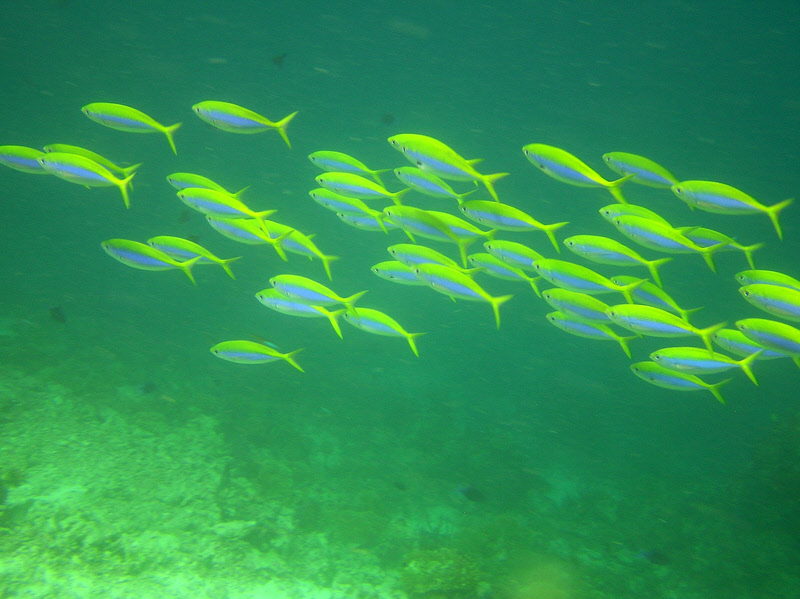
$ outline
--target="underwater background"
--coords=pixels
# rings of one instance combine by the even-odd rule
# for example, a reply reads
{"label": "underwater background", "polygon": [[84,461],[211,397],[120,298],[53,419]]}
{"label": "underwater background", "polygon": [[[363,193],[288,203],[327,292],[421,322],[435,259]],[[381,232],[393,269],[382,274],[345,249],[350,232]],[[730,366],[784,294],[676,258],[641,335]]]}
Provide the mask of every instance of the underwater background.
{"label": "underwater background", "polygon": [[[605,190],[572,187],[544,176],[526,160],[519,148],[534,141],[564,148],[609,178],[601,154],[619,150],[648,156],[683,178],[726,182],[770,205],[795,195],[800,187],[800,5],[795,2],[445,2],[177,2],[4,2],[0,24],[0,143],[37,147],[59,142],[86,147],[125,164],[141,163],[126,211],[115,189],[91,189],[4,168],[0,171],[0,597],[429,598],[563,599],[637,597],[681,599],[800,597],[800,372],[788,359],[755,363],[758,388],[739,373],[722,390],[725,406],[705,392],[681,393],[648,385],[629,372],[630,361],[616,345],[569,336],[546,322],[549,307],[523,284],[482,278],[491,295],[516,294],[503,308],[499,331],[486,304],[450,300],[429,290],[390,284],[369,272],[404,235],[351,229],[308,198],[319,171],[306,156],[316,150],[341,150],[378,169],[408,165],[385,139],[401,132],[437,137],[469,158],[482,157],[481,172],[510,172],[496,187],[500,198],[546,222],[570,221],[558,235],[614,234],[597,210],[613,200]],[[319,262],[292,255],[283,263],[271,248],[236,244],[213,231],[200,213],[188,213],[164,178],[175,170],[201,173],[231,189],[247,187],[248,205],[279,210],[274,218],[314,237],[323,252],[339,256],[328,283]],[[347,295],[369,288],[360,305],[383,309],[419,337],[419,359],[400,340],[368,335],[343,324],[343,341],[323,319],[294,319],[265,309],[253,297],[281,272],[309,276]],[[765,216],[724,216],[690,210],[669,191],[626,184],[625,196],[680,224],[716,228],[744,243],[766,242],[755,255],[756,266],[800,277],[800,207],[782,214],[782,243]],[[719,253],[716,276],[695,256],[679,256],[661,269],[665,286],[684,308],[704,307],[693,319],[700,326],[762,315],[738,295],[734,274],[748,266],[741,253]],[[214,266],[195,268],[196,288],[179,272],[153,273],[126,268],[103,253],[99,242],[111,238],[144,240],[156,234],[193,238],[221,257],[244,256],[232,265],[235,282]],[[214,129],[193,116],[190,106],[205,99],[234,102],[276,120],[298,110],[288,131],[291,151],[274,132],[242,137]],[[162,135],[133,135],[97,126],[79,111],[89,102],[116,102],[138,108],[166,125],[181,121],[174,156]],[[283,364],[245,366],[217,360],[208,349],[220,341],[253,337],[296,350],[305,374]],[[542,233],[500,233],[552,257],[555,253]],[[634,361],[674,342],[639,338],[631,343]],[[440,210],[446,202],[416,195],[407,203]],[[430,244],[456,258],[453,247]]]}

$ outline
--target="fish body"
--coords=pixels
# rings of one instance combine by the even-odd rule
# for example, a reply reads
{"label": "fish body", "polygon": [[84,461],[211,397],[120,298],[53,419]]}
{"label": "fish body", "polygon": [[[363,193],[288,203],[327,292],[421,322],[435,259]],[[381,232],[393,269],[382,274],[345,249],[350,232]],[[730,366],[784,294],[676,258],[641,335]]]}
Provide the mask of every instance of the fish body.
{"label": "fish body", "polygon": [[711,374],[721,372],[735,368],[740,368],[754,384],[758,384],[756,379],[750,367],[751,363],[759,357],[763,350],[759,350],[741,360],[735,360],[723,354],[707,349],[691,347],[669,347],[652,352],[649,357],[654,362],[668,369],[688,374],[699,375]]}
{"label": "fish body", "polygon": [[0,146],[0,164],[3,164],[13,169],[30,174],[50,174],[42,165],[38,160],[46,153],[37,149],[24,146],[10,145]]}
{"label": "fish body", "polygon": [[520,269],[512,266],[486,252],[481,252],[468,255],[468,262],[476,268],[489,275],[502,280],[519,281],[527,282],[531,287],[538,297],[542,297],[537,285],[537,282],[541,277],[532,277]]}
{"label": "fish body", "polygon": [[413,244],[394,244],[386,249],[396,260],[409,267],[426,263],[439,264],[462,272],[466,274],[470,274],[475,270],[461,267],[458,263],[447,256],[435,250],[424,246]]}
{"label": "fish body", "polygon": [[729,185],[710,181],[695,181],[683,181],[672,186],[672,190],[677,197],[689,205],[708,212],[733,215],[746,214],[765,213],[770,219],[779,238],[782,239],[782,232],[778,218],[781,211],[792,203],[794,199],[788,199],[768,207],[762,204],[747,194]]}
{"label": "fish body", "polygon": [[578,235],[564,239],[565,246],[573,252],[589,260],[597,263],[618,266],[645,266],[649,271],[651,276],[659,287],[663,287],[658,269],[659,266],[673,259],[667,258],[655,260],[647,260],[634,251],[623,244],[607,237],[592,235]]}
{"label": "fish body", "polygon": [[325,171],[332,172],[347,172],[364,176],[365,175],[372,177],[376,183],[382,186],[382,182],[379,176],[381,173],[386,172],[391,169],[369,169],[364,163],[349,155],[338,151],[316,151],[308,155],[309,160],[316,166]]}
{"label": "fish body", "polygon": [[762,270],[749,270],[739,272],[734,276],[741,285],[764,284],[780,286],[800,291],[800,281],[792,277],[776,271]]}
{"label": "fish body", "polygon": [[346,308],[330,311],[321,306],[316,306],[300,302],[284,295],[274,288],[268,288],[260,291],[255,294],[258,301],[263,305],[277,312],[288,315],[307,318],[317,318],[326,317],[330,323],[339,338],[342,338],[342,333],[338,321],[339,317],[346,312]]}
{"label": "fish body", "polygon": [[446,180],[471,181],[482,183],[495,201],[499,201],[494,185],[496,181],[508,175],[508,173],[500,173],[485,175],[478,172],[473,166],[475,162],[466,160],[447,145],[431,137],[417,134],[398,134],[387,139],[391,146],[400,152],[413,164],[423,170]]}
{"label": "fish body", "polygon": [[621,185],[634,176],[632,173],[614,181],[608,181],[579,159],[565,150],[545,144],[529,144],[522,148],[523,153],[533,165],[552,178],[574,186],[594,188],[606,188],[618,202],[623,204],[627,203],[620,189]]}
{"label": "fish body", "polygon": [[655,221],[667,227],[671,227],[670,223],[665,219],[653,211],[647,208],[641,206],[629,204],[612,204],[603,207],[599,211],[602,217],[608,222],[613,224],[613,220],[619,216],[634,216]]}
{"label": "fish body", "polygon": [[246,340],[234,340],[217,344],[210,348],[211,353],[224,360],[242,364],[260,364],[283,360],[287,362],[299,371],[304,372],[293,356],[303,350],[301,349],[286,353],[282,353],[267,345]]}
{"label": "fish body", "polygon": [[537,273],[550,283],[564,289],[592,295],[615,292],[622,293],[628,302],[632,302],[631,291],[646,281],[642,279],[630,284],[621,286],[614,283],[609,279],[584,266],[561,260],[551,259],[536,260],[533,265]]}
{"label": "fish body", "polygon": [[675,229],[701,247],[709,247],[723,243],[725,244],[717,251],[741,251],[745,256],[751,268],[755,268],[752,254],[766,244],[758,243],[745,246],[737,242],[730,237],[720,232],[711,229],[700,227],[679,227]]}
{"label": "fish body", "polygon": [[310,258],[310,259],[317,258],[321,261],[326,272],[328,279],[332,280],[330,265],[333,261],[338,260],[338,256],[324,254],[316,245],[310,237],[286,225],[272,221],[264,221],[262,228],[266,230],[271,243],[275,243],[276,250],[280,249],[292,253]]}
{"label": "fish body", "polygon": [[565,313],[559,311],[555,311],[546,315],[547,320],[556,327],[570,334],[581,337],[598,340],[612,340],[617,342],[628,357],[631,357],[629,345],[630,340],[635,339],[636,336],[621,337],[608,326],[604,324],[582,320]]}
{"label": "fish body", "polygon": [[368,231],[382,231],[387,232],[387,230],[401,228],[396,224],[385,214],[380,217],[367,214],[356,215],[351,213],[337,212],[337,217],[346,224],[355,228]]}
{"label": "fish body", "polygon": [[125,265],[142,270],[158,271],[178,269],[183,271],[193,284],[197,284],[190,269],[201,259],[200,255],[186,261],[178,261],[167,254],[146,244],[134,241],[122,239],[110,239],[101,243],[102,248],[112,257]]}
{"label": "fish body", "polygon": [[658,337],[679,337],[695,335],[700,336],[708,350],[712,352],[711,336],[714,332],[724,327],[726,323],[721,323],[702,329],[697,328],[681,318],[664,310],[650,306],[630,304],[624,304],[610,307],[607,311],[609,318],[616,324],[637,334]]}
{"label": "fish body", "polygon": [[800,358],[800,330],[790,325],[773,320],[757,318],[750,318],[736,321],[735,326],[749,339],[766,348],[792,356],[799,365],[798,358]]}
{"label": "fish body", "polygon": [[740,287],[739,292],[749,303],[770,314],[786,320],[800,321],[800,291],[782,286],[763,284],[752,284]]}
{"label": "fish body", "polygon": [[610,306],[604,302],[588,294],[573,291],[556,287],[542,292],[542,296],[549,305],[565,316],[584,322],[608,325],[611,321],[606,312]]}
{"label": "fish body", "polygon": [[146,114],[134,108],[119,104],[111,103],[91,103],[82,107],[82,112],[90,119],[104,126],[117,130],[135,133],[148,133],[159,132],[165,135],[174,154],[177,154],[174,139],[174,133],[183,123],[179,123],[169,126],[164,126]]}
{"label": "fish body", "polygon": [[256,213],[235,197],[212,189],[202,188],[187,188],[178,191],[177,195],[184,204],[198,211],[218,218],[239,219],[253,218],[261,222],[268,216],[275,213],[275,210],[267,210]]}
{"label": "fish body", "polygon": [[427,284],[418,278],[412,267],[396,260],[378,262],[371,267],[371,271],[382,279],[395,283],[412,286],[422,286]]}
{"label": "fish body", "polygon": [[389,206],[382,211],[391,221],[402,228],[412,242],[416,243],[416,236],[443,242],[454,243],[459,246],[463,265],[466,266],[466,250],[468,246],[474,239],[473,237],[465,238],[459,238],[441,218],[429,211],[409,206]]}
{"label": "fish body", "polygon": [[347,172],[330,172],[317,176],[315,180],[320,186],[341,195],[364,200],[389,199],[400,206],[402,196],[409,192],[410,188],[405,189],[398,192],[390,192],[382,186],[360,175]]}
{"label": "fish body", "polygon": [[767,360],[791,357],[784,353],[765,348],[759,344],[751,340],[740,331],[736,329],[720,329],[711,336],[714,343],[723,349],[738,356],[745,357],[758,353],[756,360]]}
{"label": "fish body", "polygon": [[669,171],[657,163],[645,157],[625,152],[611,152],[603,155],[603,159],[610,169],[623,176],[632,175],[631,182],[655,188],[669,188],[679,181]]}
{"label": "fish body", "polygon": [[[662,289],[649,281],[646,281],[632,291],[632,295],[634,303],[647,305],[676,313],[684,320],[688,321],[688,316],[702,308],[686,309],[681,308],[673,298]],[[610,278],[611,281],[619,285],[626,285],[640,280],[635,277],[619,275]]]}
{"label": "fish body", "polygon": [[350,214],[356,216],[368,216],[374,218],[380,227],[381,225],[385,233],[388,232],[383,221],[383,212],[370,208],[360,199],[343,195],[325,188],[317,188],[309,192],[309,194],[315,202],[332,211],[338,213]]}
{"label": "fish body", "polygon": [[368,291],[363,291],[347,297],[342,297],[323,285],[305,277],[289,274],[273,276],[269,281],[272,286],[285,296],[307,304],[325,306],[340,303],[346,306],[350,313],[357,314],[354,303]]}
{"label": "fish body", "polygon": [[545,257],[523,244],[512,241],[492,239],[483,243],[487,252],[511,266],[530,272],[535,270],[532,263]]}
{"label": "fish body", "polygon": [[494,229],[513,231],[524,231],[539,230],[545,232],[556,250],[560,253],[560,248],[553,232],[569,223],[563,222],[547,225],[541,223],[523,211],[509,205],[495,202],[480,200],[470,200],[460,204],[459,209],[467,218]]}
{"label": "fish body", "polygon": [[460,194],[454,191],[451,186],[438,176],[434,174],[415,167],[400,167],[393,170],[398,180],[410,188],[418,192],[431,197],[455,199],[460,203],[464,201],[464,198],[473,193],[475,190]]}
{"label": "fish body", "polygon": [[473,301],[484,301],[490,303],[495,315],[496,326],[499,330],[500,323],[499,306],[511,299],[513,295],[494,297],[490,295],[468,275],[440,264],[418,264],[412,268],[419,279],[435,290],[454,299],[463,299]]}
{"label": "fish body", "polygon": [[228,259],[222,259],[218,257],[205,248],[194,242],[182,238],[170,236],[157,236],[147,240],[148,245],[169,255],[179,261],[184,262],[196,257],[200,257],[199,264],[217,264],[223,268],[230,278],[235,279],[229,265],[232,262],[240,259],[242,257],[236,257]]}
{"label": "fish body", "polygon": [[347,322],[353,326],[366,332],[379,335],[394,337],[401,337],[407,340],[415,356],[419,357],[415,339],[425,333],[409,333],[398,323],[392,318],[386,314],[377,310],[366,308],[359,308],[357,315],[347,312],[341,317]]}
{"label": "fish body", "polygon": [[128,188],[135,172],[123,179],[119,179],[107,169],[90,159],[79,155],[74,154],[53,152],[44,154],[37,160],[46,171],[69,182],[90,187],[105,187],[114,186],[118,187],[122,195],[126,208],[130,207]]}
{"label": "fish body", "polygon": [[668,369],[651,361],[633,363],[630,367],[633,373],[643,380],[654,385],[673,390],[686,391],[707,390],[721,403],[725,403],[719,391],[719,387],[731,380],[729,379],[713,384],[708,384],[698,377],[694,375],[682,373]]}
{"label": "fish body", "polygon": [[197,174],[181,172],[169,174],[166,178],[170,185],[177,190],[181,190],[191,188],[199,188],[210,189],[218,192],[238,199],[250,186],[246,187],[237,192],[231,192],[207,177]]}
{"label": "fish body", "polygon": [[126,167],[121,167],[110,160],[99,154],[90,150],[80,147],[67,144],[49,144],[43,147],[45,152],[50,153],[54,152],[75,154],[89,159],[104,167],[109,171],[123,178],[127,177],[137,170],[142,164],[136,164]]}
{"label": "fish body", "polygon": [[231,103],[218,101],[204,101],[193,105],[192,109],[200,119],[217,128],[227,132],[242,134],[254,134],[269,130],[277,130],[288,147],[292,148],[286,131],[289,124],[296,115],[296,110],[276,123],[251,110]]}

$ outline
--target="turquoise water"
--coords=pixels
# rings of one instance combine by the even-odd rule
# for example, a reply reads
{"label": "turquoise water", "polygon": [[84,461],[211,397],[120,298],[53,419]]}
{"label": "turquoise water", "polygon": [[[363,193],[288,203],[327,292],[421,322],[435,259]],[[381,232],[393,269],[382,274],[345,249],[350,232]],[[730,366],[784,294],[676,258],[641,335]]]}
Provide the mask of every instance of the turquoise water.
{"label": "turquoise water", "polygon": [[[91,189],[3,168],[0,291],[0,597],[488,597],[502,599],[788,597],[800,594],[798,370],[786,359],[755,364],[758,388],[738,372],[723,389],[724,407],[705,392],[681,393],[647,385],[628,370],[631,362],[616,345],[567,336],[544,320],[550,308],[524,284],[479,278],[491,295],[516,294],[501,310],[499,332],[488,304],[451,300],[428,289],[392,285],[369,272],[404,235],[364,232],[346,226],[307,196],[319,171],[305,157],[316,149],[345,151],[376,169],[409,164],[385,140],[396,133],[420,133],[440,139],[468,158],[482,158],[481,173],[510,172],[496,187],[500,198],[546,223],[570,221],[557,235],[617,235],[596,211],[613,200],[607,191],[568,186],[543,175],[525,159],[519,148],[534,141],[563,147],[609,178],[600,156],[609,151],[633,152],[657,160],[681,179],[706,179],[733,184],[769,205],[797,194],[799,9],[795,3],[632,2],[360,3],[169,4],[62,1],[3,7],[0,42],[4,55],[0,145],[74,144],[126,164],[141,163],[127,211],[116,188]],[[252,186],[241,198],[255,209],[278,209],[274,218],[314,237],[322,252],[339,256],[329,283],[319,262],[293,255],[283,263],[271,248],[241,245],[220,236],[178,200],[164,177],[175,171],[200,172],[232,190]],[[422,332],[417,360],[403,340],[367,335],[344,323],[341,341],[325,320],[296,319],[264,309],[253,296],[282,272],[309,276],[345,295],[369,289],[359,305],[386,311],[411,332]],[[800,277],[800,214],[794,205],[781,216],[785,240],[779,242],[767,217],[692,213],[671,192],[626,184],[625,195],[677,224],[715,228],[747,244],[764,241],[755,265]],[[704,307],[692,320],[699,326],[763,315],[739,296],[733,274],[748,267],[742,255],[720,252],[714,276],[698,256],[679,256],[661,269],[665,287],[683,307]],[[157,234],[192,238],[223,258],[238,256],[232,282],[219,267],[196,267],[197,288],[180,273],[128,269],[101,251],[100,242],[110,238],[145,240]],[[191,114],[191,105],[203,100],[231,101],[277,120],[298,109],[288,131],[291,151],[274,132],[246,136],[217,131]],[[174,156],[162,134],[138,135],[102,128],[79,112],[89,102],[116,102],[136,107],[166,125],[181,122]],[[305,375],[282,363],[246,366],[216,360],[208,348],[222,340],[266,339],[284,351],[296,350]],[[680,340],[636,339],[630,344],[636,361]],[[543,233],[500,233],[555,258]],[[411,193],[406,204],[455,212],[455,203]],[[431,242],[431,246],[456,258],[455,248]],[[563,250],[561,258],[589,264]]]}

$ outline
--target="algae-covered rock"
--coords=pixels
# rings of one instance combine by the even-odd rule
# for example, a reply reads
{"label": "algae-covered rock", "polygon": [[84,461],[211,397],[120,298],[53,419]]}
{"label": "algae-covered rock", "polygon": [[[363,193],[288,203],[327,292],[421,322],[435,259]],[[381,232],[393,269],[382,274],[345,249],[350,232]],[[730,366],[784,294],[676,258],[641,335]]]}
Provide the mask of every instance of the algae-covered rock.
{"label": "algae-covered rock", "polygon": [[413,597],[426,597],[430,598],[464,596],[474,592],[478,587],[480,580],[480,573],[476,562],[470,557],[456,550],[448,548],[440,548],[429,550],[417,550],[407,555],[405,565],[401,573],[403,586],[407,593]]}

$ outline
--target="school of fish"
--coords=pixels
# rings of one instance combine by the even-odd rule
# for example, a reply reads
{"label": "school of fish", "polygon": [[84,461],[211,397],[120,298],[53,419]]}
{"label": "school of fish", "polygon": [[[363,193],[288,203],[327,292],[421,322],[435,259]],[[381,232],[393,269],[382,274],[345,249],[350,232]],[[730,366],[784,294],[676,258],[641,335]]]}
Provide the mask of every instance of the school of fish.
{"label": "school of fish", "polygon": [[[561,243],[580,260],[549,258],[521,242],[498,238],[500,233],[543,232],[559,255],[562,249],[556,235],[568,222],[544,224],[519,208],[502,202],[495,187],[508,173],[483,174],[476,169],[481,159],[466,159],[440,140],[420,134],[397,134],[386,141],[413,165],[373,170],[359,160],[339,151],[321,150],[311,153],[308,160],[322,171],[308,195],[355,229],[383,234],[399,228],[411,243],[389,243],[386,250],[392,259],[377,262],[370,270],[382,280],[406,286],[428,287],[453,299],[487,303],[491,307],[496,327],[500,329],[500,307],[514,296],[489,294],[482,280],[486,276],[525,284],[554,310],[544,317],[563,332],[590,339],[616,342],[630,359],[630,343],[640,337],[697,337],[703,346],[667,346],[629,367],[636,376],[653,385],[680,391],[706,390],[724,404],[719,388],[731,379],[708,383],[706,376],[737,369],[758,385],[752,366],[757,360],[790,359],[800,368],[800,329],[785,321],[800,322],[800,281],[782,272],[755,269],[753,253],[765,244],[742,245],[723,233],[697,226],[675,227],[647,207],[628,204],[623,194],[623,185],[639,185],[670,191],[692,209],[727,215],[766,214],[782,241],[779,214],[793,202],[792,198],[768,205],[725,183],[699,180],[682,181],[651,159],[625,152],[607,152],[601,159],[619,177],[609,181],[581,160],[563,149],[538,142],[521,148],[532,165],[554,179],[576,187],[607,189],[615,202],[599,209],[601,216],[627,240],[662,257],[647,258],[625,243],[604,235],[580,234],[565,237]],[[211,227],[230,240],[249,245],[269,245],[284,262],[288,252],[320,261],[329,281],[333,281],[331,265],[338,257],[323,253],[309,235],[270,219],[276,209],[254,210],[242,200],[248,187],[233,193],[201,174],[177,172],[165,176],[181,203],[203,214]],[[744,318],[729,329],[724,321],[701,329],[688,322],[693,310],[680,307],[664,289],[659,269],[680,254],[699,254],[714,273],[716,251],[741,251],[751,268],[735,274],[743,299],[766,313],[767,318]],[[338,338],[343,338],[340,319],[367,333],[404,339],[418,358],[417,338],[424,333],[410,332],[385,312],[355,304],[367,291],[343,295],[315,280],[287,272],[270,276],[268,288],[257,291],[254,298],[264,306],[287,316],[327,319]],[[49,144],[41,149],[12,145],[0,146],[0,163],[23,173],[51,175],[88,187],[117,187],[129,209],[131,182],[141,164],[122,167],[91,150],[65,144]],[[221,258],[191,240],[159,235],[143,241],[115,239],[100,242],[103,250],[124,265],[143,270],[180,270],[196,285],[192,268],[199,264],[217,264],[234,280],[230,265],[240,257]],[[209,125],[231,133],[252,134],[275,130],[291,150],[287,129],[297,111],[275,122],[251,110],[228,102],[202,101],[191,110]],[[80,109],[91,121],[128,133],[162,133],[176,155],[175,133],[183,123],[165,126],[139,110],[122,104],[92,103]],[[213,356],[243,365],[282,361],[303,372],[295,357],[302,348],[284,353],[270,343],[228,339],[209,348]],[[434,211],[413,206],[414,193],[441,199],[449,211]],[[581,262],[636,270],[637,275],[604,276]],[[428,241],[456,246],[459,262],[427,245]],[[402,188],[393,192],[385,182],[392,173]],[[606,303],[595,296],[616,294],[624,301]],[[474,243],[481,242],[485,252],[468,253]],[[473,197],[484,189],[490,199]],[[469,187],[459,192],[450,184]]]}

